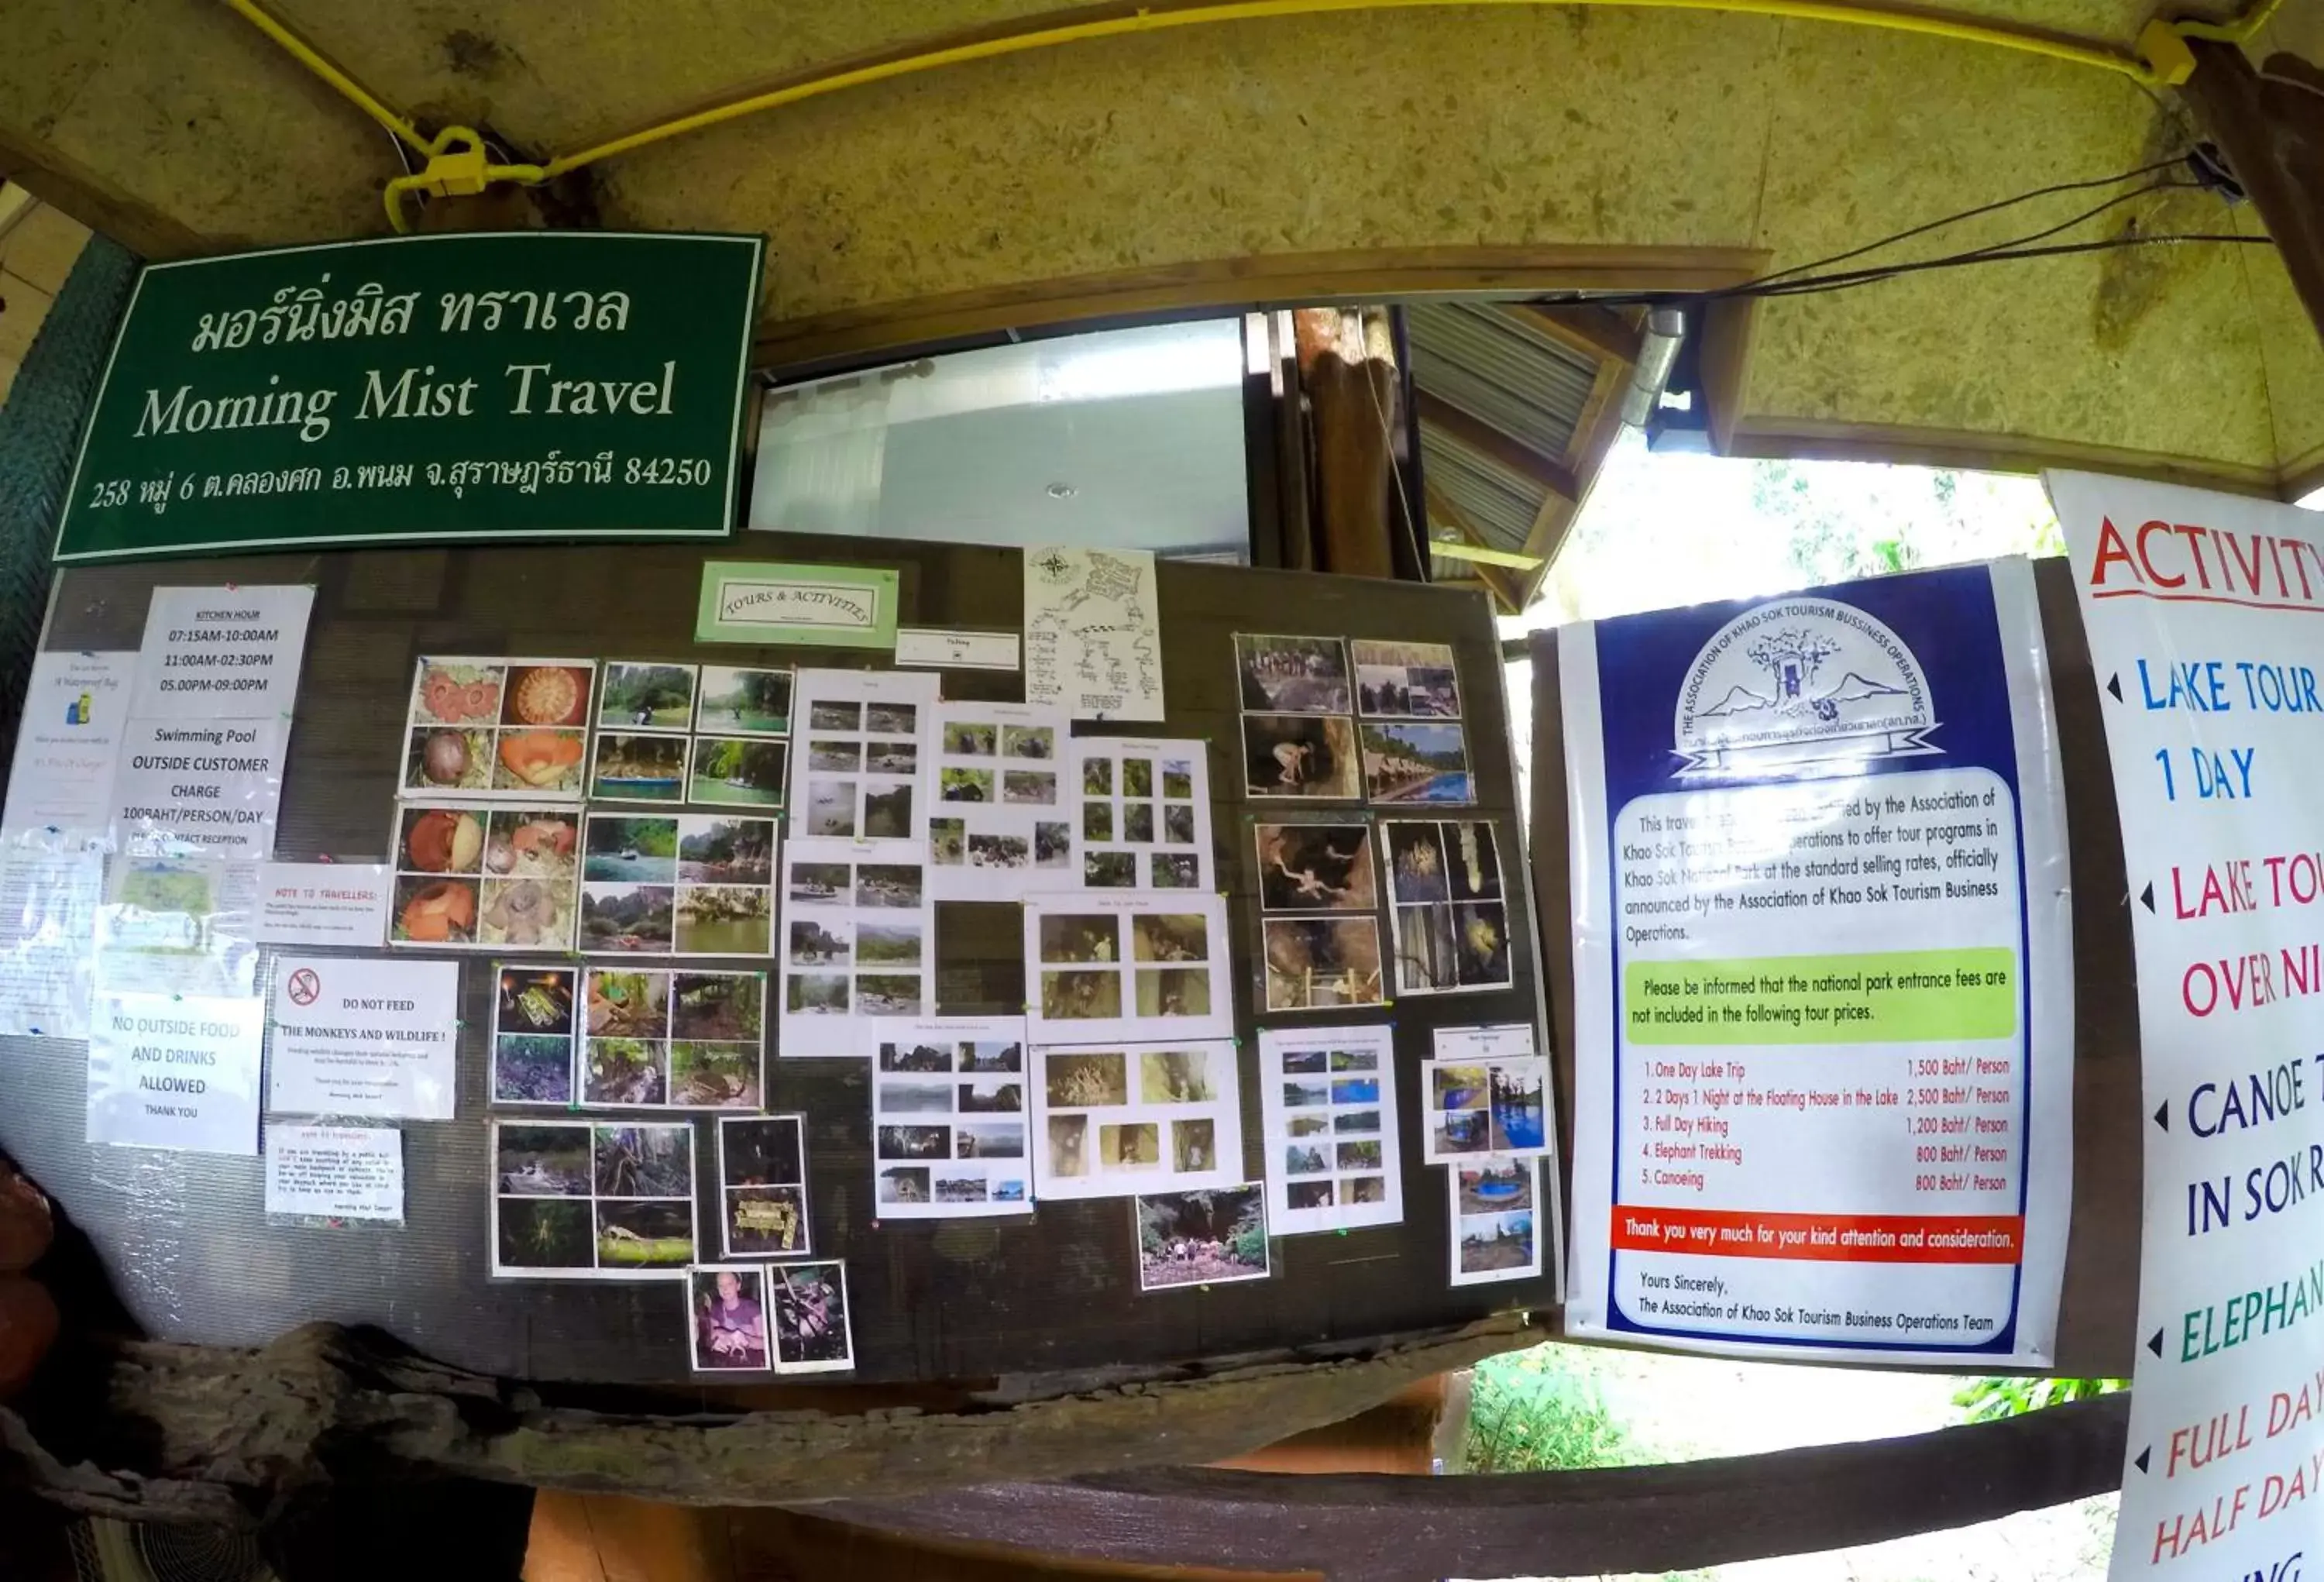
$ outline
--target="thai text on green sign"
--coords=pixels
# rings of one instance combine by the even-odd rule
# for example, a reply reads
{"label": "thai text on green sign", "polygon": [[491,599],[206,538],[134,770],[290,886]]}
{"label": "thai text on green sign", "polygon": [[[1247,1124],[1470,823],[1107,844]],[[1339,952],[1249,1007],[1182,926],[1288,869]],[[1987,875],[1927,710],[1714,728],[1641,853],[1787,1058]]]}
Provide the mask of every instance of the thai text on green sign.
{"label": "thai text on green sign", "polygon": [[762,244],[760,237],[579,231],[404,236],[153,265],[142,272],[101,385],[57,541],[59,560],[390,541],[724,535],[735,516],[751,335],[758,300]]}

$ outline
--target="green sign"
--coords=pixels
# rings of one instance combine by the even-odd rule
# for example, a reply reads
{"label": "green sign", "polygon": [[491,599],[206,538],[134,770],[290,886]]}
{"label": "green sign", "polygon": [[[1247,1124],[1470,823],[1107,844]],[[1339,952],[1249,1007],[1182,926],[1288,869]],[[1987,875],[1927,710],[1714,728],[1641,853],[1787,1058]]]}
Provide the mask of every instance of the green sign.
{"label": "green sign", "polygon": [[748,236],[540,231],[384,238],[147,266],[139,277],[87,431],[55,550],[59,561],[392,541],[726,535],[736,513],[749,348],[758,302],[762,239]]}
{"label": "green sign", "polygon": [[900,574],[895,570],[835,565],[714,561],[705,564],[697,609],[696,642],[895,648]]}

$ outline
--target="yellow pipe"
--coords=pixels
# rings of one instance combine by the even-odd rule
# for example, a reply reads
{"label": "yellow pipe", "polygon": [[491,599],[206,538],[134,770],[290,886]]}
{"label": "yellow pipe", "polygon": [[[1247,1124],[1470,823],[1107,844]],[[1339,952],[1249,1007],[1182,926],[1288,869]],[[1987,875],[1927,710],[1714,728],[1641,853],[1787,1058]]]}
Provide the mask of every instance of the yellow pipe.
{"label": "yellow pipe", "polygon": [[417,152],[431,156],[438,151],[438,143],[421,134],[410,119],[392,110],[314,47],[253,0],[224,0],[226,4],[371,118]]}
{"label": "yellow pipe", "polygon": [[2282,4],[2282,0],[2257,0],[2244,14],[2225,23],[2212,23],[2198,20],[2182,21],[2172,24],[2174,30],[2182,36],[2240,45],[2249,42],[2273,18]]}
{"label": "yellow pipe", "polygon": [[[2145,60],[2099,42],[2061,39],[1963,17],[1829,0],[1213,0],[1040,27],[943,46],[828,72],[718,106],[659,121],[540,164],[484,167],[489,180],[537,184],[603,160],[691,132],[835,92],[947,67],[1083,42],[1209,23],[1276,17],[1462,5],[1612,5],[1641,8],[1720,12],[1842,23],[1989,45],[2114,72],[2149,88],[2169,86],[2169,79]],[[458,127],[429,138],[254,0],[224,2],[393,135],[435,161]],[[2226,24],[2187,21],[2166,25],[2181,36],[2245,43],[2270,21],[2282,0],[2255,0],[2247,13]],[[391,181],[386,203],[396,229],[403,230],[401,196],[410,190],[442,190],[442,181],[425,174]]]}
{"label": "yellow pipe", "polygon": [[1214,23],[1286,16],[1457,5],[1619,5],[1649,8],[1729,12],[1857,24],[1993,45],[2116,72],[2150,87],[2163,84],[2144,62],[2102,44],[2070,42],[1963,18],[1888,10],[1837,0],[1220,0],[1214,3],[1089,20],[968,42],[829,73],[700,111],[659,122],[545,162],[550,177],[677,135],[841,90],[945,67],[1071,43],[1140,32]]}

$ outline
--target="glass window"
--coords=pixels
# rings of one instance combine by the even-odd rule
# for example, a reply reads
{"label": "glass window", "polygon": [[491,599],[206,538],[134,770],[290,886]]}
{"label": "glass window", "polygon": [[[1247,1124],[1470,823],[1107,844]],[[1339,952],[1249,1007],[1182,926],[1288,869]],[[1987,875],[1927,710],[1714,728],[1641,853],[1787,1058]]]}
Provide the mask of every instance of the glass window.
{"label": "glass window", "polygon": [[763,405],[749,525],[755,529],[1001,545],[1063,542],[1248,560],[1250,536],[1244,448],[1242,322],[1237,318],[1092,332],[937,356],[773,390]]}

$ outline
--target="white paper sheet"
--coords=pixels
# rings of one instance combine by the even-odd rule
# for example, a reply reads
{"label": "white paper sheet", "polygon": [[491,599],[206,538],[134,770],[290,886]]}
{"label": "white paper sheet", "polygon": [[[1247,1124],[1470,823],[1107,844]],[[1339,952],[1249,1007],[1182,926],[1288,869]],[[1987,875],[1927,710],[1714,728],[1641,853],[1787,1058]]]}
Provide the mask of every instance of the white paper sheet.
{"label": "white paper sheet", "polygon": [[720,1208],[724,1254],[729,1259],[790,1259],[812,1256],[812,1225],[809,1208],[803,1115],[794,1115],[719,1116],[717,1133]]}
{"label": "white paper sheet", "polygon": [[271,1217],[383,1222],[401,1225],[404,1219],[402,1133],[394,1128],[353,1128],[329,1125],[269,1124],[265,1136],[264,1212]]}
{"label": "white paper sheet", "polygon": [[2111,1577],[2116,1582],[2312,1577],[2324,1548],[2324,978],[2317,939],[2324,821],[2316,633],[2324,598],[2324,516],[2273,503],[2144,482],[2053,472],[2045,478],[2069,549],[2109,753],[2129,899],[2094,898],[2126,917],[2137,972],[2113,991],[2137,1003],[2142,1073],[2143,1204],[2135,1363]]}
{"label": "white paper sheet", "polygon": [[267,862],[260,865],[258,907],[253,934],[259,944],[371,948],[384,938],[393,884],[392,870],[386,865]]}
{"label": "white paper sheet", "polygon": [[270,1019],[269,1112],[338,1117],[448,1119],[454,1115],[460,969],[458,963],[346,957],[281,956],[274,961]]}
{"label": "white paper sheet", "polygon": [[[395,874],[386,938],[389,947],[450,950],[569,950],[585,926],[600,940],[631,927],[629,915],[593,917],[580,882],[582,817],[577,809],[540,806],[481,806],[473,801],[397,801],[389,838]],[[659,915],[668,918],[668,897],[663,895]]]}
{"label": "white paper sheet", "polygon": [[55,851],[0,843],[0,1034],[79,1039],[88,1037],[97,912],[102,893],[105,859],[98,851]]}
{"label": "white paper sheet", "polygon": [[1085,1198],[1240,1186],[1243,1180],[1238,1049],[1231,1040],[1199,1040],[1165,1044],[1112,1043],[1033,1049],[1035,1196],[1043,1200]]}
{"label": "white paper sheet", "polygon": [[1011,901],[1031,892],[1074,882],[1071,723],[1062,709],[1012,703],[943,702],[936,706],[933,737],[934,766],[929,828],[929,884],[934,899]]}
{"label": "white paper sheet", "polygon": [[1485,1155],[1455,1162],[1445,1170],[1450,1220],[1450,1285],[1455,1287],[1540,1277],[1544,1272],[1544,1252],[1540,1234],[1542,1156]]}
{"label": "white paper sheet", "polygon": [[1215,891],[1218,886],[1213,853],[1207,743],[1201,740],[1084,736],[1074,739],[1067,805],[1072,817],[1084,888]]}
{"label": "white paper sheet", "polygon": [[31,830],[55,831],[63,846],[106,840],[105,810],[110,804],[116,760],[139,656],[133,651],[83,653],[51,652],[34,655],[0,825],[0,841]]}
{"label": "white paper sheet", "polygon": [[1392,1028],[1381,1023],[1301,1030],[1263,1029],[1259,1037],[1268,1222],[1277,1235],[1401,1223],[1401,1160]]}
{"label": "white paper sheet", "polygon": [[105,898],[97,911],[95,982],[99,991],[257,999],[261,953],[253,937],[259,863],[209,851],[175,849],[158,853],[134,849],[112,856],[106,862]]}
{"label": "white paper sheet", "polygon": [[1252,824],[1251,837],[1260,906],[1261,1004],[1267,1013],[1342,1009],[1383,1004],[1386,997],[1379,912],[1379,879],[1372,826],[1344,819],[1304,821],[1265,819]]}
{"label": "white paper sheet", "polygon": [[1023,550],[1027,700],[1062,707],[1075,719],[1159,721],[1165,717],[1156,561],[1152,552],[1048,546]]}
{"label": "white paper sheet", "polygon": [[493,1106],[542,1105],[567,1107],[576,1106],[576,1067],[581,1021],[582,970],[568,963],[503,961],[494,963],[492,1064],[486,1102]]}
{"label": "white paper sheet", "polygon": [[88,1052],[88,1142],[240,1154],[256,1153],[264,1006],[259,998],[99,992],[94,1001]]}
{"label": "white paper sheet", "polygon": [[286,721],[292,711],[315,590],[310,586],[159,587],[151,594],[130,714],[133,718],[182,721],[263,718]]}
{"label": "white paper sheet", "polygon": [[1096,891],[1030,895],[1023,907],[1029,1037],[1048,1042],[1229,1037],[1234,1032],[1224,898],[1211,893]]}
{"label": "white paper sheet", "polygon": [[1032,1207],[1026,1048],[1023,1018],[918,1018],[885,1028],[872,1076],[874,1218],[921,1218],[1027,1214]]}
{"label": "white paper sheet", "polygon": [[1015,671],[1020,668],[1019,638],[1016,632],[899,628],[893,659],[899,667],[975,669]]}
{"label": "white paper sheet", "polygon": [[854,842],[796,838],[783,852],[784,889],[780,905],[783,996],[779,1011],[778,1050],[782,1057],[871,1057],[894,1020],[933,1014],[934,918],[923,862],[898,856],[890,842]]}
{"label": "white paper sheet", "polygon": [[272,852],[285,762],[289,721],[254,717],[134,718],[125,728],[113,784],[110,820],[115,831],[156,835],[234,856],[263,859]]}
{"label": "white paper sheet", "polygon": [[1443,820],[1385,819],[1379,828],[1387,882],[1397,995],[1505,991],[1513,985],[1507,890],[1499,833],[1489,819]]}
{"label": "white paper sheet", "polygon": [[788,827],[794,837],[855,840],[881,844],[892,852],[923,850],[928,827],[930,728],[941,682],[933,673],[801,669],[797,674],[791,727]]}

